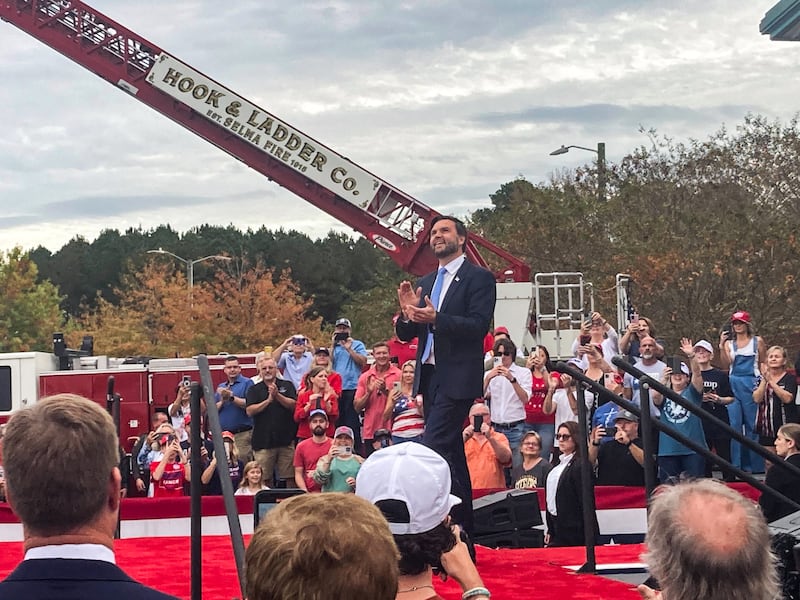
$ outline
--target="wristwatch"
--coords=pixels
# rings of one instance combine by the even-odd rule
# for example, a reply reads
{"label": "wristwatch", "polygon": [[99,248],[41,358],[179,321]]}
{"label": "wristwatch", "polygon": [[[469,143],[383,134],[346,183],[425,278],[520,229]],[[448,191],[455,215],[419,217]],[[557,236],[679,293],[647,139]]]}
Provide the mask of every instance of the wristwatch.
{"label": "wristwatch", "polygon": [[591,442],[593,446],[600,446],[601,444],[601,442],[592,440],[594,441]]}
{"label": "wristwatch", "polygon": [[511,383],[513,384],[517,382],[517,379],[514,377],[513,376],[510,380],[510,384]]}

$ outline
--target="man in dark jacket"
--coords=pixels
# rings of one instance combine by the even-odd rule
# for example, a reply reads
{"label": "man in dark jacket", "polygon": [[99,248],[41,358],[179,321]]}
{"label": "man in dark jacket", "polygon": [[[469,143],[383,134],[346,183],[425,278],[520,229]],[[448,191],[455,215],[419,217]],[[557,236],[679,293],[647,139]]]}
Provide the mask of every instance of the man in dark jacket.
{"label": "man in dark jacket", "polygon": [[52,598],[66,598],[132,600],[166,600],[172,597],[137,583],[125,574],[114,562],[113,541],[118,519],[121,492],[117,436],[112,419],[98,404],[76,395],[62,394],[43,399],[31,407],[15,413],[9,420],[3,442],[3,455],[9,502],[23,523],[25,558],[0,585],[0,598],[7,600],[40,600]]}

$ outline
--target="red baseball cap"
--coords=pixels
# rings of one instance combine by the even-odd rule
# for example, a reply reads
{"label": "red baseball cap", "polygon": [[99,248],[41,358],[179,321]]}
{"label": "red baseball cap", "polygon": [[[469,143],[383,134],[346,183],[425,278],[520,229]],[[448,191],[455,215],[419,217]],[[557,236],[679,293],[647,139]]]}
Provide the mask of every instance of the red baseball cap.
{"label": "red baseball cap", "polygon": [[504,326],[499,326],[494,329],[494,335],[501,334],[510,335],[508,328]]}
{"label": "red baseball cap", "polygon": [[731,317],[731,321],[741,321],[747,323],[751,323],[751,317],[749,313],[745,311],[738,311],[733,313]]}

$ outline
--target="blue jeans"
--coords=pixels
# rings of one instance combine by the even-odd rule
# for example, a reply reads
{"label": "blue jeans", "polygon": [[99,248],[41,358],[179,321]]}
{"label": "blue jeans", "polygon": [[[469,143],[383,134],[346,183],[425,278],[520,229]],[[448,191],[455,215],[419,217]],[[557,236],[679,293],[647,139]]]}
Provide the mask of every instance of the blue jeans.
{"label": "blue jeans", "polygon": [[[757,441],[759,437],[755,431],[755,424],[758,408],[753,399],[753,393],[755,377],[750,375],[742,377],[731,374],[730,379],[731,387],[734,393],[735,400],[727,406],[730,424],[732,428],[752,440]],[[764,459],[742,446],[739,442],[731,441],[731,463],[745,471],[758,473],[764,471]]]}
{"label": "blue jeans", "polygon": [[496,432],[501,433],[507,437],[512,455],[512,467],[522,465],[522,457],[519,450],[522,438],[527,429],[524,422],[509,428],[493,426]]}
{"label": "blue jeans", "polygon": [[699,454],[694,453],[688,455],[666,456],[658,456],[658,473],[659,479],[663,484],[679,478],[683,473],[687,476],[695,478],[702,478],[705,474],[705,459]]}
{"label": "blue jeans", "polygon": [[414,442],[421,443],[423,438],[423,434],[408,438],[391,435],[392,444],[394,445],[402,443],[410,442]]}

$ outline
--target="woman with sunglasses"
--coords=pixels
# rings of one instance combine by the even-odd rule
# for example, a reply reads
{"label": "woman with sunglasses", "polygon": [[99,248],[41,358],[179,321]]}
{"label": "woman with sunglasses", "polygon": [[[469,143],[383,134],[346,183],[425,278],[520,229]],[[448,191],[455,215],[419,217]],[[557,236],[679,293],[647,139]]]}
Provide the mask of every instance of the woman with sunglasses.
{"label": "woman with sunglasses", "polygon": [[[779,430],[775,442],[776,454],[800,469],[800,425],[795,423],[783,425]],[[779,492],[796,502],[800,503],[800,477],[788,472],[779,467],[774,466],[768,470],[764,483]],[[794,512],[795,508],[774,498],[769,494],[763,493],[759,499],[759,503],[767,521],[772,521],[788,515]]]}
{"label": "woman with sunglasses", "polygon": [[[579,442],[580,430],[577,422],[564,422],[558,426],[556,437],[560,452],[559,464],[552,469],[546,479],[547,531],[545,542],[547,546],[581,546],[585,544],[585,534],[583,516],[583,501],[581,483],[583,464],[581,443]],[[591,511],[594,516],[593,535],[597,536],[599,532],[593,494]]]}
{"label": "woman with sunglasses", "polygon": [[[759,366],[761,361],[760,357],[766,358],[766,345],[763,339],[755,335],[750,314],[745,311],[738,311],[733,313],[730,320],[730,332],[727,327],[721,332],[719,343],[721,368],[730,368],[729,379],[734,396],[734,401],[728,405],[728,413],[731,427],[756,442],[758,437],[754,429],[757,413],[757,407],[753,397],[760,375]],[[742,446],[737,441],[731,441],[731,463],[747,472],[764,472],[763,459]]]}

